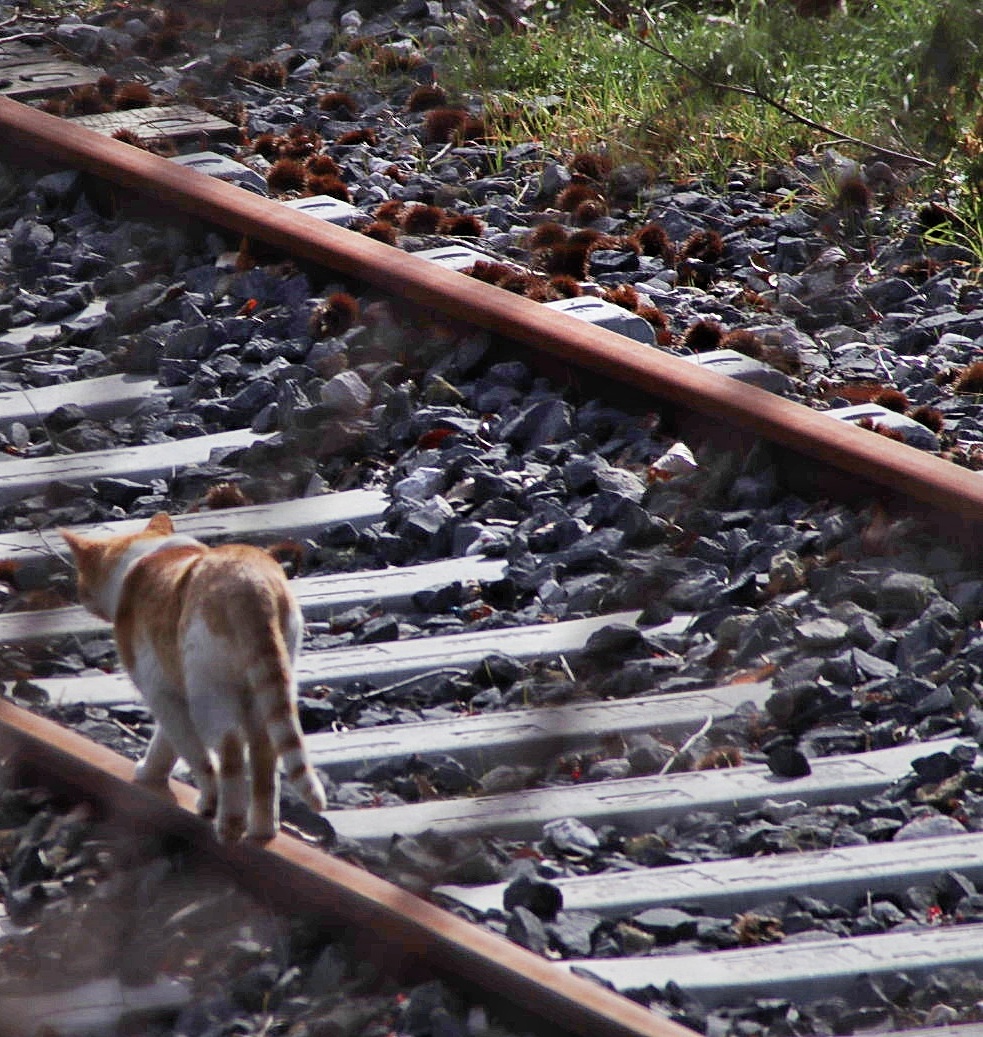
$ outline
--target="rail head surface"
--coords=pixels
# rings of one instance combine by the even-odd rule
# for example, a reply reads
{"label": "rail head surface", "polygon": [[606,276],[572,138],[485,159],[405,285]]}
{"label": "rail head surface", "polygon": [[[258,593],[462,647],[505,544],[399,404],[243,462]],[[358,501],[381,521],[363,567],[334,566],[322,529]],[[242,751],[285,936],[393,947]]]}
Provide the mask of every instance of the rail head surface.
{"label": "rail head surface", "polygon": [[72,797],[86,797],[101,805],[114,819],[140,832],[172,833],[188,841],[238,878],[243,887],[284,912],[296,913],[299,905],[329,924],[344,923],[379,936],[378,959],[389,966],[402,957],[463,982],[493,1001],[504,1001],[543,1032],[565,1032],[590,1037],[694,1037],[692,1032],[591,981],[574,976],[533,954],[363,870],[282,833],[263,849],[244,842],[228,848],[215,841],[210,824],[195,814],[196,791],[172,780],[173,802],[134,783],[132,761],[4,700],[0,700],[0,755],[24,780],[50,783]]}
{"label": "rail head surface", "polygon": [[368,238],[82,127],[66,132],[63,120],[0,96],[0,141],[13,159],[30,154],[79,169],[205,221],[267,243],[313,263],[359,279],[452,318],[472,323],[582,368],[699,413],[712,420],[737,425],[823,465],[827,465],[949,514],[975,527],[983,513],[983,477],[924,452],[837,421],[817,411],[683,361],[668,354]]}

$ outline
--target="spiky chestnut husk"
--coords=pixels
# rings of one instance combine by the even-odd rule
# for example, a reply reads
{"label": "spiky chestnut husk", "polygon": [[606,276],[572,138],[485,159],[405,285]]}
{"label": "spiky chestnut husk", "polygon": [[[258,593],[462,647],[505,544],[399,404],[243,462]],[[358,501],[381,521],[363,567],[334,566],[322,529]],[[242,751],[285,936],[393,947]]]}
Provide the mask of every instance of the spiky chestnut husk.
{"label": "spiky chestnut husk", "polygon": [[428,110],[446,105],[447,97],[446,92],[439,86],[435,84],[423,84],[414,89],[407,99],[407,109],[411,112],[418,112]]}
{"label": "spiky chestnut husk", "polygon": [[424,144],[441,144],[450,143],[461,129],[468,118],[468,112],[462,108],[440,107],[429,110],[424,118],[422,129],[422,140]]}
{"label": "spiky chestnut husk", "polygon": [[584,294],[581,286],[575,278],[567,275],[557,274],[550,278],[548,282],[548,294],[551,299],[572,298],[579,297]]}
{"label": "spiky chestnut husk", "polygon": [[484,118],[469,115],[462,123],[456,134],[454,139],[461,142],[483,143],[489,140],[489,130]]}
{"label": "spiky chestnut husk", "polygon": [[405,51],[390,47],[378,47],[370,66],[371,70],[376,73],[386,74],[396,72],[411,72],[420,67],[424,62],[422,55],[414,51]]}
{"label": "spiky chestnut husk", "polygon": [[145,142],[140,139],[133,131],[122,128],[112,134],[113,139],[144,150],[149,150]]}
{"label": "spiky chestnut husk", "polygon": [[607,301],[633,312],[637,311],[640,301],[639,291],[629,284],[622,284],[604,291],[602,297]]}
{"label": "spiky chestnut husk", "polygon": [[316,176],[328,175],[339,177],[341,171],[336,161],[329,155],[325,153],[310,156],[306,161],[305,166],[308,174]]}
{"label": "spiky chestnut husk", "polygon": [[479,260],[464,272],[469,276],[485,283],[498,285],[511,278],[517,273],[514,269],[506,264],[500,262]]}
{"label": "spiky chestnut husk", "polygon": [[954,392],[962,394],[978,394],[983,393],[983,361],[976,361],[962,369],[956,377],[953,386]]}
{"label": "spiky chestnut husk", "polygon": [[365,236],[385,244],[395,246],[398,239],[396,228],[392,223],[379,220],[375,220],[361,229],[361,233]]}
{"label": "spiky chestnut husk", "polygon": [[720,746],[712,749],[701,757],[696,766],[696,770],[728,769],[742,766],[744,762],[740,748],[736,746]]}
{"label": "spiky chestnut husk", "polygon": [[590,224],[599,219],[607,214],[607,207],[603,201],[599,199],[590,199],[582,202],[573,210],[572,217],[573,222],[579,226],[585,226]]}
{"label": "spiky chestnut husk", "polygon": [[585,152],[574,155],[566,165],[571,172],[600,182],[608,177],[613,167],[613,162],[609,156],[594,152]]}
{"label": "spiky chestnut husk", "polygon": [[378,136],[375,130],[371,128],[359,128],[344,133],[338,136],[334,141],[335,145],[349,146],[363,144],[370,146],[376,146],[378,142]]}
{"label": "spiky chestnut husk", "polygon": [[153,96],[151,90],[146,84],[138,82],[121,83],[113,94],[113,100],[117,110],[123,110],[138,109],[150,106],[153,102]]}
{"label": "spiky chestnut husk", "polygon": [[763,352],[763,345],[760,339],[753,333],[744,329],[736,329],[726,333],[721,340],[721,348],[731,349],[751,358],[760,359]]}
{"label": "spiky chestnut husk", "polygon": [[906,395],[902,391],[888,387],[880,390],[872,396],[872,402],[887,409],[900,413],[905,413],[909,406],[909,401]]}
{"label": "spiky chestnut husk", "polygon": [[585,279],[587,275],[589,249],[588,245],[566,241],[559,244],[544,255],[543,266],[546,272],[552,275],[564,275],[579,280]]}
{"label": "spiky chestnut husk", "polygon": [[344,91],[330,91],[318,95],[317,102],[319,110],[330,112],[338,112],[344,109],[353,117],[359,113],[360,107],[353,95]]}
{"label": "spiky chestnut husk", "polygon": [[724,333],[723,327],[716,321],[702,319],[697,321],[688,328],[683,336],[682,345],[697,353],[712,351],[720,348]]}
{"label": "spiky chestnut husk", "polygon": [[908,416],[922,424],[937,434],[943,434],[945,419],[942,411],[927,405],[923,405],[913,409]]}
{"label": "spiky chestnut husk", "polygon": [[291,158],[279,158],[271,167],[267,173],[267,182],[271,191],[278,193],[301,190],[306,186],[307,176],[303,163]]}
{"label": "spiky chestnut husk", "polygon": [[484,224],[476,215],[464,213],[451,213],[445,215],[440,226],[440,231],[452,236],[475,237],[480,237],[484,229]]}
{"label": "spiky chestnut husk", "polygon": [[281,154],[285,157],[308,161],[321,146],[321,136],[316,132],[297,125],[291,128],[282,140],[281,145]]}
{"label": "spiky chestnut husk", "polygon": [[[637,314],[654,326],[659,331],[669,331],[669,321],[667,316],[663,310],[657,306],[649,305],[641,305],[636,309]],[[659,345],[664,345],[668,343],[660,341]]]}
{"label": "spiky chestnut husk", "polygon": [[556,198],[555,205],[558,210],[573,213],[583,202],[596,202],[602,200],[599,191],[591,185],[583,183],[571,183],[560,191]]}
{"label": "spiky chestnut husk", "polygon": [[561,243],[566,241],[568,232],[565,227],[554,221],[547,221],[534,228],[530,234],[528,241],[528,246],[531,251],[538,251],[543,249],[552,248]]}
{"label": "spiky chestnut husk", "polygon": [[253,151],[270,161],[274,161],[280,155],[281,138],[277,135],[271,132],[266,132],[257,136],[252,142]]}
{"label": "spiky chestnut husk", "polygon": [[252,81],[264,86],[276,89],[280,89],[285,86],[288,76],[288,70],[283,63],[271,60],[256,62],[250,66],[248,77]]}
{"label": "spiky chestnut husk", "polygon": [[424,205],[412,205],[407,208],[400,219],[401,228],[406,234],[415,235],[426,235],[436,233],[444,216],[444,210],[436,206]]}
{"label": "spiky chestnut husk", "polygon": [[712,264],[718,262],[722,257],[724,249],[724,243],[720,234],[712,230],[700,230],[694,232],[687,238],[678,254],[678,260],[680,264],[690,259]]}
{"label": "spiky chestnut husk", "polygon": [[380,204],[373,213],[374,220],[389,223],[394,225],[398,224],[405,208],[404,203],[400,200],[394,198]]}
{"label": "spiky chestnut husk", "polygon": [[199,505],[210,510],[216,510],[244,506],[254,503],[242,490],[237,483],[230,481],[221,481],[211,485],[206,491]]}
{"label": "spiky chestnut husk", "polygon": [[323,195],[335,198],[349,203],[353,200],[348,186],[338,177],[331,175],[306,175],[306,188],[313,195]]}
{"label": "spiky chestnut husk", "polygon": [[356,298],[345,292],[335,292],[313,310],[310,319],[310,329],[313,336],[320,338],[342,334],[356,324],[360,318],[360,306]]}
{"label": "spiky chestnut husk", "polygon": [[71,91],[68,100],[68,107],[71,112],[78,115],[86,115],[103,114],[109,112],[113,109],[112,103],[103,96],[95,85],[87,85]]}
{"label": "spiky chestnut husk", "polygon": [[872,200],[872,193],[866,182],[860,176],[846,176],[839,183],[833,207],[841,212],[846,210],[864,212],[869,210]]}
{"label": "spiky chestnut husk", "polygon": [[652,221],[635,232],[631,237],[644,255],[662,258],[668,267],[675,263],[675,248],[664,227],[660,222]]}

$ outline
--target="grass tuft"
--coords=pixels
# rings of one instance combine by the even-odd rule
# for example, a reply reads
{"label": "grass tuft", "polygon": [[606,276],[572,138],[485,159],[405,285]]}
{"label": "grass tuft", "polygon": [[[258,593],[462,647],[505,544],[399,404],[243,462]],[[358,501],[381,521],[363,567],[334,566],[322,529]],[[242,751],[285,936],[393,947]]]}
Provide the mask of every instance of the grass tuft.
{"label": "grass tuft", "polygon": [[[722,177],[733,167],[763,169],[830,143],[831,134],[796,121],[762,98],[773,99],[804,118],[883,147],[916,153],[936,162],[948,154],[976,110],[982,68],[979,48],[970,43],[983,35],[983,11],[970,0],[894,0],[890,3],[795,0],[790,4],[753,0],[633,6],[611,0],[567,0],[563,4],[538,0],[525,11],[526,30],[486,34],[476,28],[445,60],[440,79],[450,94],[465,94],[481,83],[489,116],[506,109],[515,113],[510,122],[489,129],[505,144],[535,137],[556,154],[604,156],[615,163],[640,162],[665,177]],[[579,174],[603,182],[603,171],[584,169]]]}

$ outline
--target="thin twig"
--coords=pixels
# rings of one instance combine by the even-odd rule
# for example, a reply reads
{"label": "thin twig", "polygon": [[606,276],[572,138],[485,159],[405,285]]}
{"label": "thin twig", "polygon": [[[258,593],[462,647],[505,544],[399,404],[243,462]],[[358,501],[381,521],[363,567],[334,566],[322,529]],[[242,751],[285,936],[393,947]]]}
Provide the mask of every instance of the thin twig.
{"label": "thin twig", "polygon": [[44,14],[19,11],[18,13],[13,16],[13,20],[33,21],[52,24],[60,22],[63,17],[59,14]]}
{"label": "thin twig", "polygon": [[[668,46],[651,12],[643,9],[643,14],[659,42],[655,44],[650,40],[636,34],[633,38],[636,42],[673,63],[711,88],[731,92],[757,100],[773,108],[792,120],[824,134],[864,148],[882,156],[928,168],[936,168],[937,163],[918,155],[884,147],[825,125],[794,110],[783,102],[766,94],[757,87],[720,82],[710,77],[681,59]],[[607,10],[603,0],[594,0],[598,6]]]}
{"label": "thin twig", "polygon": [[39,539],[43,547],[48,554],[65,568],[72,572],[74,567],[68,560],[66,556],[46,538],[46,531],[39,528],[35,528],[34,532]]}
{"label": "thin twig", "polygon": [[25,32],[9,36],[0,37],[0,45],[27,40],[39,40],[52,42],[50,33],[35,31],[33,32]]}
{"label": "thin twig", "polygon": [[458,667],[447,666],[432,670],[377,689],[366,692],[360,697],[364,700],[374,699],[400,690],[411,685],[424,682],[441,677],[466,677],[467,671]]}
{"label": "thin twig", "polygon": [[692,735],[688,738],[665,764],[659,772],[660,776],[665,775],[674,762],[687,751],[696,741],[710,730],[713,722],[713,715],[708,715],[702,726]]}
{"label": "thin twig", "polygon": [[[45,540],[40,530],[34,530],[41,542],[39,552],[51,558],[67,570],[71,570],[72,566],[67,560],[52,544]],[[17,544],[4,540],[0,535],[0,554],[4,551],[15,551],[22,550],[22,545]],[[15,557],[11,554],[10,559],[16,561]]]}
{"label": "thin twig", "polygon": [[43,419],[26,389],[21,388],[20,391],[34,415],[38,425],[44,432],[48,442],[55,454],[66,454],[72,452],[57,442],[57,440],[45,424]]}
{"label": "thin twig", "polygon": [[146,745],[149,740],[146,736],[141,735],[137,730],[114,717],[110,715],[106,718],[109,722],[117,727],[127,735],[142,745]]}
{"label": "thin twig", "polygon": [[218,42],[221,38],[223,33],[226,14],[228,6],[228,0],[225,0],[218,17],[214,38]]}

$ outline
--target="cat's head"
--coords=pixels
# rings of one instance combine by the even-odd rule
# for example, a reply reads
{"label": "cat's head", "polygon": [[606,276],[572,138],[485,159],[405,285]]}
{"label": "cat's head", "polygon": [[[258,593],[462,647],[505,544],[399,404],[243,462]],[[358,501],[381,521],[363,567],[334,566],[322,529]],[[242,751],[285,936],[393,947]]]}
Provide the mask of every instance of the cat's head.
{"label": "cat's head", "polygon": [[151,540],[172,535],[174,528],[170,516],[162,512],[153,516],[144,529],[132,534],[91,537],[61,528],[59,532],[71,550],[77,572],[79,602],[100,618],[112,622],[122,571],[132,558],[134,545]]}

